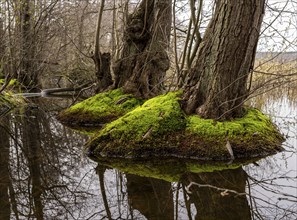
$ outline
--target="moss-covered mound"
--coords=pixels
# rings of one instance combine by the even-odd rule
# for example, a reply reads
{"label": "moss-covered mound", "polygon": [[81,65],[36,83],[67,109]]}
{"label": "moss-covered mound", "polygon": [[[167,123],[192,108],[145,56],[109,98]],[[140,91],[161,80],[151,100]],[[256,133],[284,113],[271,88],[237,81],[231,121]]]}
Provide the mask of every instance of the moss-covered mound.
{"label": "moss-covered mound", "polygon": [[180,92],[172,92],[151,99],[118,119],[108,124],[92,139],[85,145],[91,154],[109,157],[130,157],[169,156],[176,156],[189,158],[202,159],[223,160],[232,158],[230,151],[230,146],[235,158],[247,158],[268,155],[279,151],[283,138],[270,120],[257,109],[248,109],[244,117],[225,122],[218,122],[208,119],[202,119],[198,116],[186,116],[180,107],[179,102],[179,98]]}
{"label": "moss-covered mound", "polygon": [[124,94],[121,89],[118,89],[98,94],[85,100],[81,102],[76,104],[60,113],[57,118],[64,123],[68,125],[75,126],[91,126],[103,124],[111,121],[125,114],[141,104],[143,101],[135,98],[128,94]]}

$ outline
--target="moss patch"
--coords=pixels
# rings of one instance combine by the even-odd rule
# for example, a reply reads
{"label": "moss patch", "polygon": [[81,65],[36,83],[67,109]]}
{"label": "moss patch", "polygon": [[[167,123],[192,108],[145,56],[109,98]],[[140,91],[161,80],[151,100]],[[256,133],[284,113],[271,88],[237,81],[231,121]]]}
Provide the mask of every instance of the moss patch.
{"label": "moss patch", "polygon": [[0,116],[2,116],[9,112],[13,109],[18,106],[22,106],[26,104],[26,102],[24,98],[20,96],[15,96],[13,93],[9,92],[2,92],[4,93],[0,94]]}
{"label": "moss patch", "polygon": [[[185,116],[178,102],[180,92],[172,92],[165,95],[158,96],[147,101],[142,105],[129,112],[125,115],[114,121],[108,124],[100,131],[98,135],[87,144],[89,151],[93,151],[94,149],[102,155],[111,156],[128,156],[135,157],[148,156],[152,154],[170,154],[169,148],[161,148],[155,144],[158,139],[174,132],[183,130],[186,126]],[[177,147],[174,145],[173,149]]]}
{"label": "moss patch", "polygon": [[[21,84],[15,79],[11,79],[8,84],[7,87],[9,88],[10,86],[10,88],[15,86],[19,86]],[[5,83],[5,79],[0,79],[0,85],[3,85]]]}
{"label": "moss patch", "polygon": [[143,101],[135,98],[128,94],[124,94],[121,89],[118,89],[98,94],[85,100],[81,102],[76,104],[60,113],[57,118],[64,123],[73,126],[78,125],[82,126],[91,125],[98,125],[106,123],[111,121],[125,114],[141,104]]}
{"label": "moss patch", "polygon": [[241,157],[260,156],[266,152],[267,154],[275,152],[280,149],[280,144],[284,139],[270,119],[258,110],[252,108],[248,108],[245,115],[241,118],[235,119],[231,121],[219,122],[209,119],[203,119],[196,115],[188,117],[187,129],[186,130],[188,135],[200,137],[201,142],[210,143],[220,149],[225,149],[227,137],[236,156]]}
{"label": "moss patch", "polygon": [[130,141],[146,139],[151,138],[154,136],[158,136],[162,134],[180,129],[185,127],[185,123],[182,111],[181,110],[177,101],[177,93],[168,93],[170,94],[158,96],[147,101],[142,105],[129,112],[125,115],[114,121],[106,125],[106,126],[101,133],[104,135],[107,134],[111,138],[116,139],[120,141]]}
{"label": "moss patch", "polygon": [[209,160],[226,160],[230,159],[230,154],[226,147],[227,139],[233,150],[235,158],[247,158],[261,156],[271,154],[281,149],[280,146],[283,138],[268,117],[264,116],[258,109],[247,109],[245,117],[225,122],[217,122],[213,120],[203,119],[198,116],[185,116],[179,105],[179,96],[182,92],[172,92],[151,99],[118,119],[108,124],[92,139],[87,143],[86,147],[91,154],[109,157],[130,157],[135,158],[139,157],[162,156],[173,156]]}

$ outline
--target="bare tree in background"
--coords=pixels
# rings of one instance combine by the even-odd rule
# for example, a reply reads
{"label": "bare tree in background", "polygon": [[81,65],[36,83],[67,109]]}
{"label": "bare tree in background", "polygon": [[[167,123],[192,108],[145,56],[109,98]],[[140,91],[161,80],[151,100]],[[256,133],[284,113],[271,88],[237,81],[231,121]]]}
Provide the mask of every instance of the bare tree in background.
{"label": "bare tree in background", "polygon": [[111,56],[109,52],[104,53],[100,52],[100,34],[102,19],[103,12],[105,4],[105,0],[101,0],[100,8],[99,10],[95,38],[94,54],[92,57],[94,61],[95,65],[96,76],[99,84],[97,88],[97,92],[101,92],[105,90],[110,87],[113,83],[110,67],[111,61]]}

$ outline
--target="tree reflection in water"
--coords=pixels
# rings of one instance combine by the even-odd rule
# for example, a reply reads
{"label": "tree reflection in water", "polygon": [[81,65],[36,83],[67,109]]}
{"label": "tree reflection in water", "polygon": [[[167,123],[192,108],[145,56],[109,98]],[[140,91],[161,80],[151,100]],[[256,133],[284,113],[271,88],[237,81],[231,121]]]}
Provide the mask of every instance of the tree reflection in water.
{"label": "tree reflection in water", "polygon": [[[0,140],[0,192],[0,219],[6,220],[10,219],[10,214],[9,191],[9,187],[11,184],[9,174],[9,146],[10,148],[9,141],[9,136],[4,126],[0,126],[0,134],[2,134]],[[9,124],[9,119],[6,115],[2,120],[5,124]]]}
{"label": "tree reflection in water", "polygon": [[53,118],[51,112],[46,112],[38,107],[37,103],[31,103],[29,107],[18,112],[15,112],[8,116],[0,118],[0,170],[1,174],[0,185],[0,201],[1,205],[0,214],[0,219],[84,219],[93,214],[94,209],[88,211],[91,202],[85,203],[85,199],[98,200],[95,196],[97,191],[89,189],[89,185],[92,178],[97,178],[93,172],[91,164],[85,165],[81,157],[83,144],[87,141],[87,136],[75,133],[64,127]]}
{"label": "tree reflection in water", "polygon": [[247,175],[241,167],[240,168],[215,172],[194,174],[192,173],[186,175],[181,179],[184,186],[189,186],[190,183],[196,183],[188,189],[189,203],[193,203],[196,209],[195,219],[210,219],[235,220],[240,219],[247,220],[251,219],[251,215],[249,206],[246,195],[240,195],[245,192]]}
{"label": "tree reflection in water", "polygon": [[52,113],[38,107],[38,103],[34,103],[21,112],[16,112],[8,116],[0,118],[0,219],[119,219],[162,219],[166,220],[177,219],[288,219],[297,219],[296,152],[296,120],[292,119],[291,124],[286,124],[290,128],[284,128],[287,132],[288,139],[286,143],[288,151],[256,162],[248,165],[225,165],[223,170],[218,167],[212,170],[204,164],[196,164],[193,170],[188,161],[176,160],[160,160],[156,163],[150,161],[139,163],[132,160],[124,160],[113,164],[112,160],[95,162],[81,157],[83,144],[87,141],[88,137],[77,133],[64,127],[55,120]]}
{"label": "tree reflection in water", "polygon": [[161,220],[165,219],[172,220],[174,219],[174,209],[173,196],[171,188],[171,183],[166,181],[152,178],[148,178],[135,175],[131,174],[126,174],[127,184],[127,189],[129,204],[131,208],[137,210],[144,216],[148,219],[157,220]]}

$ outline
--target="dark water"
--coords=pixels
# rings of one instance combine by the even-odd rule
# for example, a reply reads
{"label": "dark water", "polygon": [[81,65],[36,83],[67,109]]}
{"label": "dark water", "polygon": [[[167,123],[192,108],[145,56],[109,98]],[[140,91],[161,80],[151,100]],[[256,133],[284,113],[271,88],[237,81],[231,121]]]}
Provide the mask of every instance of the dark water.
{"label": "dark water", "polygon": [[[145,161],[102,161],[97,163],[85,157],[83,153],[83,144],[88,140],[88,136],[74,131],[61,125],[54,117],[57,111],[65,105],[57,99],[42,99],[32,100],[32,104],[27,108],[20,109],[0,119],[0,220],[11,219],[154,219],[162,220],[179,219],[205,219],[209,220],[224,219],[228,220],[247,219],[297,219],[297,170],[296,165],[297,135],[297,103],[284,96],[283,97],[254,102],[273,118],[288,139],[284,144],[286,151],[260,160],[254,163],[240,162],[233,164],[209,164],[190,161],[167,160]],[[114,170],[109,166],[118,167]]]}

